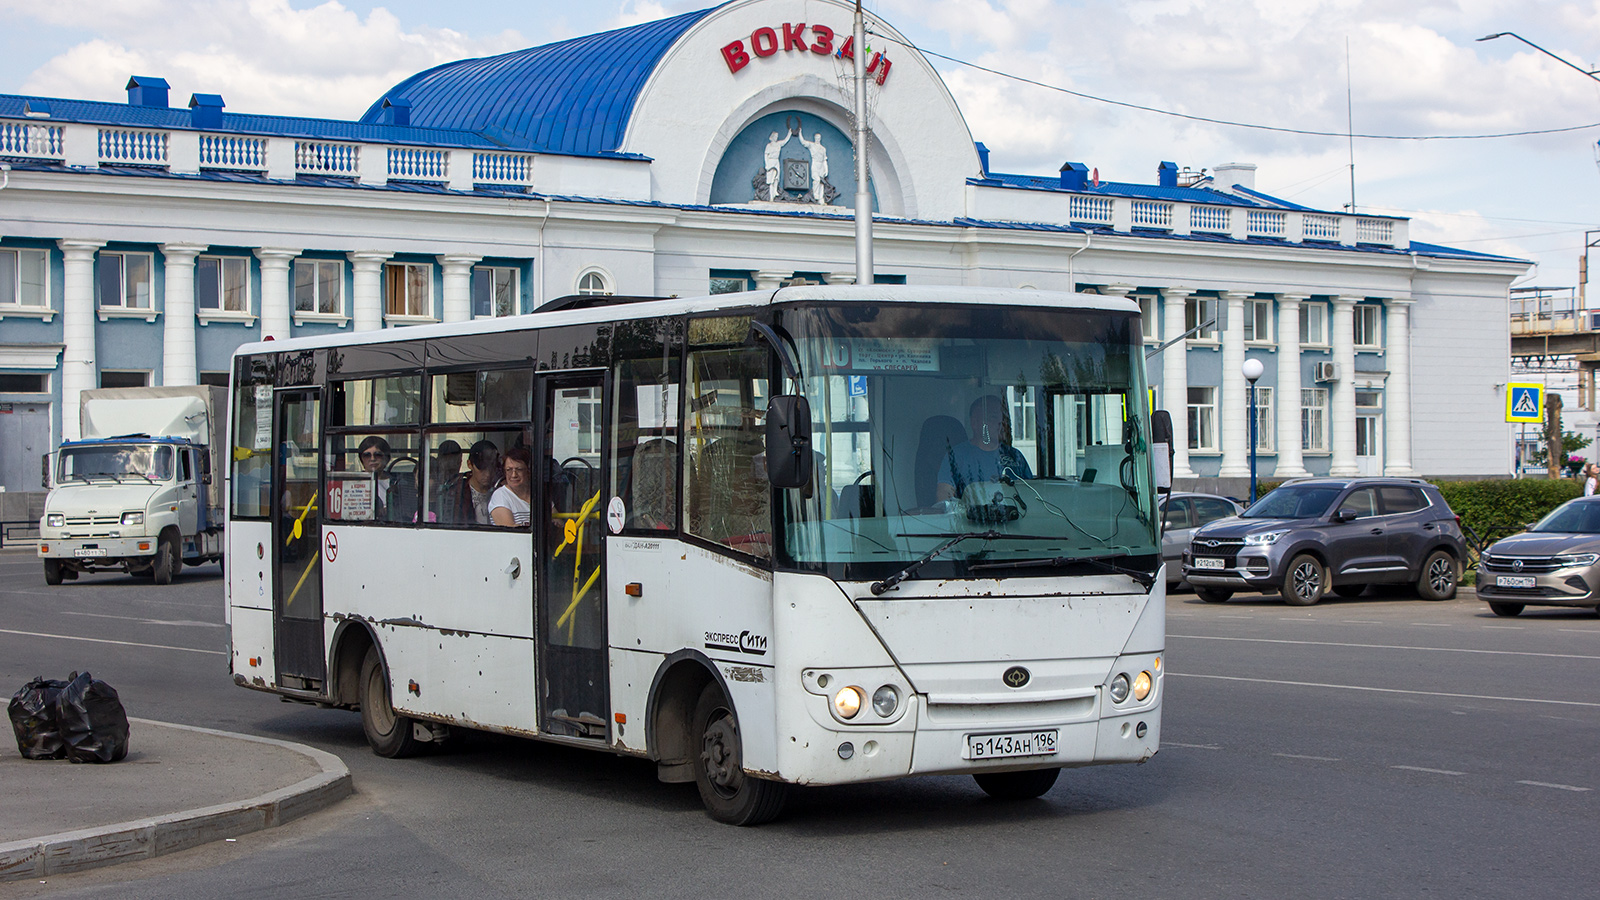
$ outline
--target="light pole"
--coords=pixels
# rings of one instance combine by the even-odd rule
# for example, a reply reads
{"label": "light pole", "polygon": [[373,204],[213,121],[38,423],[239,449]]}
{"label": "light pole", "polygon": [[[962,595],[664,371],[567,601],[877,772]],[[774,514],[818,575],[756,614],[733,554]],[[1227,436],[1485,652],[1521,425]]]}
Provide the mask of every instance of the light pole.
{"label": "light pole", "polygon": [[1586,70],[1566,59],[1532,42],[1513,32],[1499,32],[1476,39],[1477,42],[1485,42],[1504,37],[1510,37],[1525,44],[1543,54],[1593,79],[1600,81],[1600,70]]}
{"label": "light pole", "polygon": [[1258,359],[1246,359],[1242,366],[1242,372],[1248,384],[1249,426],[1250,504],[1255,504],[1257,497],[1257,431],[1258,421],[1256,401],[1256,383],[1264,371],[1264,366]]}

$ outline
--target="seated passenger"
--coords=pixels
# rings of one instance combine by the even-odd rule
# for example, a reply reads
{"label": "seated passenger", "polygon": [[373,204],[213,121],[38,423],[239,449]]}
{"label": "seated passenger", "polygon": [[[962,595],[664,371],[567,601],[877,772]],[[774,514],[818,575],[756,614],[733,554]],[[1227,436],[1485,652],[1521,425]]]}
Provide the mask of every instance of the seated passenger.
{"label": "seated passenger", "polygon": [[389,504],[388,497],[391,487],[385,478],[391,455],[391,447],[383,437],[372,435],[363,439],[358,446],[357,451],[362,470],[374,475],[376,495],[374,499],[374,516],[377,521],[387,521]]}
{"label": "seated passenger", "polygon": [[1029,479],[1034,476],[1024,456],[1009,444],[1010,431],[1006,420],[1004,400],[993,394],[979,397],[969,408],[970,439],[966,442],[949,448],[937,476],[937,499],[941,501],[960,496],[966,485],[1008,479]]}
{"label": "seated passenger", "polygon": [[496,526],[526,528],[531,523],[531,482],[532,454],[524,447],[516,447],[507,452],[504,467],[505,483],[494,491],[489,502],[490,521]]}
{"label": "seated passenger", "polygon": [[468,470],[444,483],[437,502],[439,520],[448,524],[491,524],[489,512],[490,499],[499,479],[500,457],[498,448],[491,440],[481,440],[472,445],[467,456]]}

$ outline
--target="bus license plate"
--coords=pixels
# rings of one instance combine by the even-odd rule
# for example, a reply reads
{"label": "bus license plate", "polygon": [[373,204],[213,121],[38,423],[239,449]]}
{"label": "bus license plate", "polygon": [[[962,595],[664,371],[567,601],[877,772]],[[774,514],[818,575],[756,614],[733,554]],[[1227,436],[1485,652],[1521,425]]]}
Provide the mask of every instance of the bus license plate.
{"label": "bus license plate", "polygon": [[76,557],[104,557],[108,555],[108,550],[104,548],[80,548],[75,551]]}
{"label": "bus license plate", "polygon": [[1496,587],[1521,588],[1531,588],[1535,587],[1535,578],[1531,576],[1496,576]]}
{"label": "bus license plate", "polygon": [[966,759],[983,759],[1045,755],[1052,755],[1057,752],[1058,729],[1000,734],[970,734],[966,736],[967,748]]}
{"label": "bus license plate", "polygon": [[1195,567],[1199,569],[1221,569],[1225,568],[1225,560],[1220,558],[1196,558],[1194,561]]}

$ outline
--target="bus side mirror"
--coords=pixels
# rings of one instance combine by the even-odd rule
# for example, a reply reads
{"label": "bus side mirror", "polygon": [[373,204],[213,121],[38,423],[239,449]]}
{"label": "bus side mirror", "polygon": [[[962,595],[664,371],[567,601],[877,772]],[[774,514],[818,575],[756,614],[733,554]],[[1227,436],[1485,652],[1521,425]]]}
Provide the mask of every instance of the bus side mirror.
{"label": "bus side mirror", "polygon": [[1155,486],[1158,492],[1170,493],[1172,486],[1173,459],[1174,455],[1173,438],[1173,427],[1170,413],[1165,410],[1157,410],[1152,413],[1151,424],[1151,455]]}
{"label": "bus side mirror", "polygon": [[806,486],[811,480],[813,468],[811,445],[811,416],[808,402],[799,395],[777,395],[772,398],[767,409],[765,442],[768,479],[772,485],[781,488],[797,488]]}

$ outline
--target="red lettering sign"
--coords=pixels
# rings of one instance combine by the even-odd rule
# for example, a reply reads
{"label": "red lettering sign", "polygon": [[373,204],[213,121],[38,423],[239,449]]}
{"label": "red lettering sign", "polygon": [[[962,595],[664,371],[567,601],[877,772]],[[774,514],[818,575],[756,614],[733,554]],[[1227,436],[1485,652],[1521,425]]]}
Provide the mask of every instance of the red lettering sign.
{"label": "red lettering sign", "polygon": [[854,40],[853,35],[846,38],[845,43],[842,45],[837,54],[839,58],[854,60]]}
{"label": "red lettering sign", "polygon": [[778,42],[776,33],[771,27],[763,27],[755,30],[751,36],[751,46],[754,53],[761,58],[769,57],[777,52]]}
{"label": "red lettering sign", "polygon": [[830,28],[822,25],[812,25],[812,32],[817,42],[811,46],[812,52],[822,55],[830,55],[833,50],[834,31]]}
{"label": "red lettering sign", "polygon": [[723,47],[721,51],[731,72],[737,72],[749,63],[750,59],[744,48],[743,41],[736,40]]}
{"label": "red lettering sign", "polygon": [[876,83],[881,86],[885,83],[893,62],[886,57],[882,57],[882,65],[877,74]]}
{"label": "red lettering sign", "polygon": [[808,48],[803,36],[806,27],[805,23],[792,24],[784,22],[781,26],[783,41],[783,51],[790,51],[796,49],[803,51]]}

